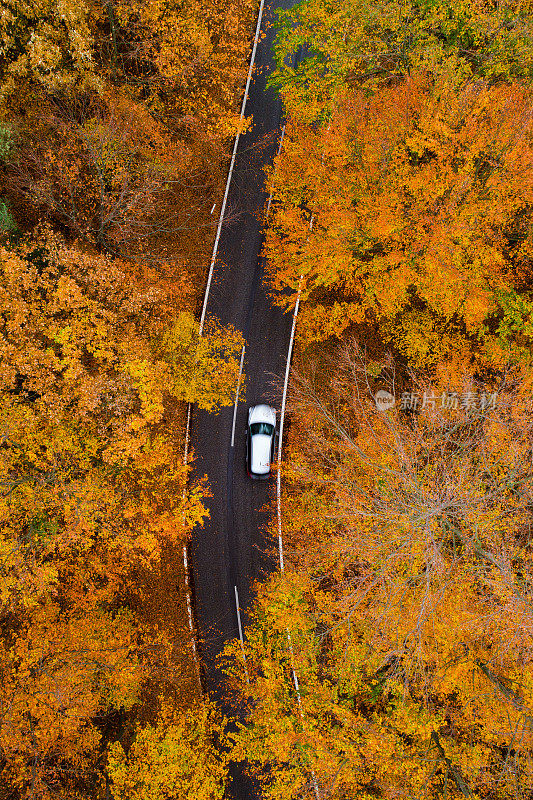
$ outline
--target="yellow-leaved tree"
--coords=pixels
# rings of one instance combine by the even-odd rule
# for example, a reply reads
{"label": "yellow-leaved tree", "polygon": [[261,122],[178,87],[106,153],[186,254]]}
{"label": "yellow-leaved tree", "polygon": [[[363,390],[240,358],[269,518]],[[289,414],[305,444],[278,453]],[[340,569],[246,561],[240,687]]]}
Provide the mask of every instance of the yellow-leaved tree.
{"label": "yellow-leaved tree", "polygon": [[137,728],[134,740],[126,753],[121,744],[115,743],[110,746],[107,764],[107,771],[114,796],[129,800],[165,800],[176,797],[186,800],[221,800],[224,796],[229,756],[224,747],[223,721],[217,718],[215,710],[206,703],[182,714],[164,704],[155,724]]}
{"label": "yellow-leaved tree", "polygon": [[1,669],[0,736],[5,784],[22,797],[51,798],[86,790],[103,776],[99,759],[105,721],[114,714],[125,715],[140,701],[144,682],[171,659],[173,644],[162,630],[141,620],[137,579],[144,570],[156,570],[165,543],[184,541],[193,525],[204,519],[203,486],[194,484],[184,493],[189,466],[183,463],[181,420],[172,410],[177,401],[189,400],[212,410],[230,402],[238,374],[241,335],[210,325],[201,339],[191,314],[172,315],[176,303],[161,288],[132,280],[132,265],[67,243],[59,236],[43,229],[41,239],[28,238],[0,250],[0,288],[2,312],[0,327],[0,552],[3,560],[0,573]]}

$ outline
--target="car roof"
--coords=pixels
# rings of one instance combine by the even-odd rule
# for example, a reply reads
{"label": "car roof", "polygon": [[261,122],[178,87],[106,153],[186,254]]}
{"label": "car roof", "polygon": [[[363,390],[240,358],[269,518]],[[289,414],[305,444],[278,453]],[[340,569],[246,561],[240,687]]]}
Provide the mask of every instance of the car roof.
{"label": "car roof", "polygon": [[271,447],[272,437],[264,434],[257,434],[252,436],[250,466],[251,471],[255,474],[267,474],[270,470]]}

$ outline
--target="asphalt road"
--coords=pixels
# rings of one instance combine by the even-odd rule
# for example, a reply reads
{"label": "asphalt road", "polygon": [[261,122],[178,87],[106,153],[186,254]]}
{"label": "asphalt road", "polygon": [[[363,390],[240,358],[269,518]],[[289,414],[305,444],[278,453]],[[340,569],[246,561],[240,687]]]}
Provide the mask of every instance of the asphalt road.
{"label": "asphalt road", "polygon": [[263,240],[260,215],[267,198],[264,188],[264,164],[271,163],[278,146],[281,124],[281,104],[275,93],[265,88],[266,79],[273,66],[271,51],[273,9],[291,4],[274,0],[264,10],[262,29],[265,35],[259,41],[255,62],[256,66],[245,113],[253,116],[253,128],[240,139],[229,192],[225,225],[222,230],[207,310],[208,317],[216,317],[224,324],[231,323],[243,332],[246,342],[244,369],[246,377],[246,393],[238,405],[235,434],[235,446],[231,447],[233,408],[222,409],[217,415],[193,409],[190,441],[194,452],[193,477],[207,475],[213,496],[208,502],[210,517],[205,526],[194,531],[191,546],[192,573],[196,620],[200,638],[199,644],[205,687],[222,702],[224,697],[215,660],[226,642],[238,635],[234,585],[238,588],[244,625],[253,595],[253,582],[265,575],[272,565],[266,552],[264,530],[269,515],[265,508],[273,498],[275,481],[251,481],[245,471],[245,427],[248,406],[267,399],[279,409],[279,390],[275,390],[275,376],[283,375],[292,318],[272,307],[263,288],[263,260],[260,256]]}
{"label": "asphalt road", "polygon": [[[260,39],[255,60],[256,65],[245,112],[253,117],[253,126],[240,140],[229,192],[224,226],[220,238],[217,260],[207,306],[207,315],[241,330],[246,340],[245,370],[246,390],[237,407],[234,447],[231,447],[233,408],[222,409],[217,415],[193,409],[191,423],[191,445],[194,452],[193,477],[207,476],[213,496],[208,502],[210,516],[203,527],[194,530],[190,547],[195,612],[204,686],[226,713],[234,717],[239,715],[224,691],[222,674],[216,665],[216,658],[226,642],[238,636],[238,629],[234,586],[238,589],[244,628],[253,598],[253,583],[273,568],[264,531],[274,496],[275,481],[251,481],[245,471],[245,427],[248,406],[265,400],[280,409],[280,394],[275,382],[284,372],[292,318],[271,306],[263,286],[263,260],[260,256],[263,242],[261,216],[267,197],[264,188],[264,165],[271,163],[279,143],[282,111],[281,104],[274,92],[266,89],[266,80],[273,65],[271,50],[274,33],[271,23],[274,9],[291,5],[291,0],[271,0],[265,6]],[[231,770],[233,781],[227,794],[237,800],[253,800],[259,796],[259,788],[244,775],[241,766],[234,764]]]}

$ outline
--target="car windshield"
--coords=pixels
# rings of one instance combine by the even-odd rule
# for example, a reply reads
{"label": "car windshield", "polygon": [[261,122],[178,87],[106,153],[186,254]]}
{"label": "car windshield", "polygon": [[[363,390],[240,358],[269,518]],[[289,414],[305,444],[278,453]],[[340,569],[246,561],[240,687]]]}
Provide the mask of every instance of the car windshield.
{"label": "car windshield", "polygon": [[261,434],[271,436],[275,427],[269,423],[259,422],[257,423],[252,423],[250,426],[250,431],[252,435]]}

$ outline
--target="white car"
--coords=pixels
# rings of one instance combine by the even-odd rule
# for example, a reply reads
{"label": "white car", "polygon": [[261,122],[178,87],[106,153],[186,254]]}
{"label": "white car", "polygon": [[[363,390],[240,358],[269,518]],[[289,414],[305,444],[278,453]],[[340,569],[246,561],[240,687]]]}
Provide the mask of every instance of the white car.
{"label": "white car", "polygon": [[247,435],[247,449],[246,462],[248,475],[255,479],[266,479],[270,476],[271,464],[274,459],[274,453],[276,438],[276,412],[274,408],[265,404],[261,404],[250,407],[248,414]]}

